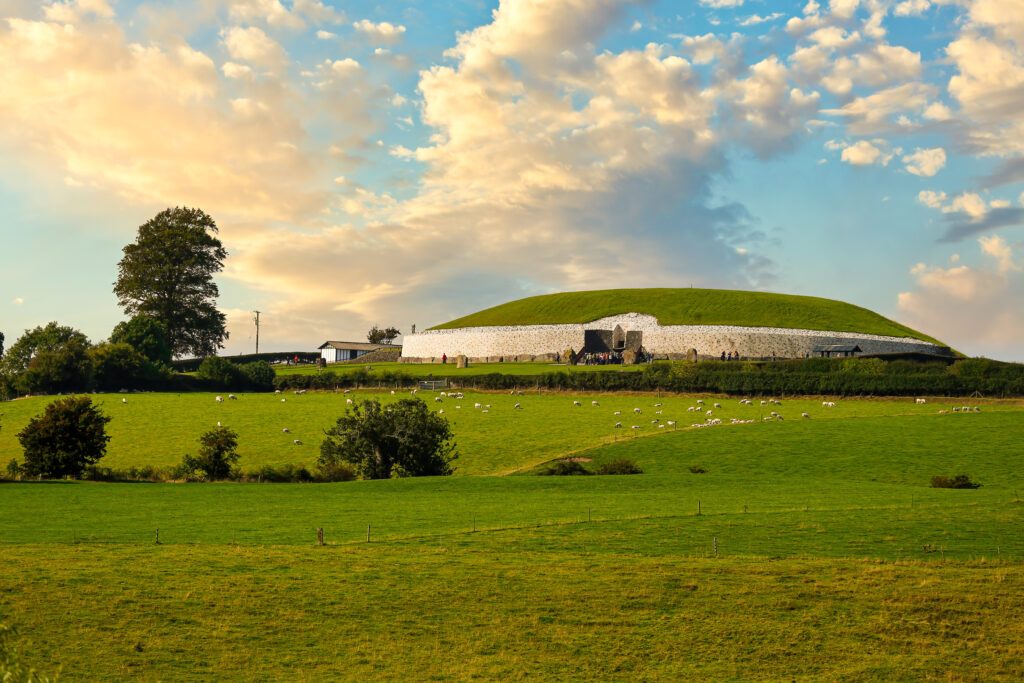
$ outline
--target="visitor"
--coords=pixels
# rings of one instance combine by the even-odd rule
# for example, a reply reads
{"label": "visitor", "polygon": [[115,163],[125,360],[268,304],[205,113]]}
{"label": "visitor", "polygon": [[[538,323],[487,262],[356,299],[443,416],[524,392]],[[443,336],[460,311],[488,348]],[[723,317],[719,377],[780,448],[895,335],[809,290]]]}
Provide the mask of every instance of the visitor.
{"label": "visitor", "polygon": [[724,361],[726,360],[726,353],[724,350],[721,354],[721,360]]}
{"label": "visitor", "polygon": [[443,353],[441,361],[443,365],[447,363],[447,357],[446,353]]}

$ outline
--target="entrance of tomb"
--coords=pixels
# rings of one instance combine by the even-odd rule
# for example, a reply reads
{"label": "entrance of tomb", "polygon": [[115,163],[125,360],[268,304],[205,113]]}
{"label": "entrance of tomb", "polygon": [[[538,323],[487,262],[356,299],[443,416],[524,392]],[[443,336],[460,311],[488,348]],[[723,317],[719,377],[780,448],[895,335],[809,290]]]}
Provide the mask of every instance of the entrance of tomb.
{"label": "entrance of tomb", "polygon": [[615,351],[624,351],[626,344],[626,334],[621,325],[616,325],[612,332],[612,349]]}

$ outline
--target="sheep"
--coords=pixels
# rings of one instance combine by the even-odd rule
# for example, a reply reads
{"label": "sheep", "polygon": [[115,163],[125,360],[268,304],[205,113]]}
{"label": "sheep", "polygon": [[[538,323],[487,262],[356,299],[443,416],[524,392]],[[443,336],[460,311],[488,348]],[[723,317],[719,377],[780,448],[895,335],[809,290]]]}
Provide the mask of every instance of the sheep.
{"label": "sheep", "polygon": [[286,427],[282,429],[282,433],[290,433],[290,429]]}
{"label": "sheep", "polygon": [[491,404],[485,404],[484,408],[489,409],[491,408]]}
{"label": "sheep", "polygon": [[658,409],[660,410],[655,411],[655,414],[659,415],[663,414],[663,410]]}
{"label": "sheep", "polygon": [[443,408],[438,410],[438,414],[444,414],[444,410]]}
{"label": "sheep", "polygon": [[636,414],[641,414],[641,408],[634,408],[633,411]]}
{"label": "sheep", "polygon": [[343,394],[347,394],[351,392],[351,389],[345,389],[343,392]]}
{"label": "sheep", "polygon": [[633,425],[632,424],[631,429],[635,430],[639,430],[640,428],[640,426],[638,425]]}
{"label": "sheep", "polygon": [[396,391],[392,390],[390,391],[390,395],[394,396]]}
{"label": "sheep", "polygon": [[613,414],[616,416],[620,416],[621,414],[621,410],[617,410],[616,412],[615,410]]}
{"label": "sheep", "polygon": [[767,405],[767,401],[765,400],[761,400],[760,403],[761,406],[765,406]]}
{"label": "sheep", "polygon": [[457,409],[461,409],[461,405],[456,405],[455,408]]}
{"label": "sheep", "polygon": [[435,397],[434,400],[436,403],[440,403],[444,400],[439,396],[437,397]]}
{"label": "sheep", "polygon": [[980,412],[980,408],[978,406],[974,406],[976,407],[973,407],[973,412],[978,413]]}
{"label": "sheep", "polygon": [[960,408],[958,407],[953,407],[951,412],[958,413],[960,412]]}
{"label": "sheep", "polygon": [[653,424],[658,424],[659,422],[659,420],[657,419],[652,419],[651,422]]}
{"label": "sheep", "polygon": [[711,410],[707,410],[706,413],[707,416],[711,416],[713,413],[713,411]]}
{"label": "sheep", "polygon": [[294,445],[303,445],[301,440],[297,439],[294,439],[293,442]]}
{"label": "sheep", "polygon": [[215,397],[215,401],[218,403],[222,403],[224,399],[223,398],[223,397],[219,395]]}
{"label": "sheep", "polygon": [[515,409],[521,410],[522,408],[521,404],[518,402],[516,402],[513,407]]}
{"label": "sheep", "polygon": [[483,413],[489,413],[489,409],[486,409],[486,408],[481,411]]}
{"label": "sheep", "polygon": [[[275,395],[278,395],[282,393],[280,389],[278,389],[274,391]],[[347,389],[346,392],[347,394]]]}
{"label": "sheep", "polygon": [[802,418],[809,419],[810,417],[810,416],[807,412],[803,412],[801,415]]}
{"label": "sheep", "polygon": [[127,404],[127,400],[126,398],[122,398],[121,401],[123,404]]}
{"label": "sheep", "polygon": [[689,412],[694,412],[698,409],[695,408],[697,407],[691,406],[686,410]]}
{"label": "sheep", "polygon": [[482,404],[478,402],[474,404],[474,408],[478,409],[482,407]]}
{"label": "sheep", "polygon": [[237,396],[233,394],[229,394],[228,397],[229,400],[237,400]]}
{"label": "sheep", "polygon": [[599,402],[596,400],[592,400],[590,404],[594,407],[599,407]]}
{"label": "sheep", "polygon": [[217,423],[217,427],[222,427],[222,424],[219,420]]}
{"label": "sheep", "polygon": [[664,429],[666,425],[662,424],[657,427],[660,429]]}
{"label": "sheep", "polygon": [[779,413],[773,411],[769,414],[773,417],[779,417]]}
{"label": "sheep", "polygon": [[669,420],[665,423],[669,426],[674,427],[676,426],[676,421],[674,420]]}
{"label": "sheep", "polygon": [[581,407],[582,405],[582,403],[580,401],[576,400],[573,401],[573,406],[576,407]]}
{"label": "sheep", "polygon": [[284,403],[286,402],[286,398],[281,398],[281,402]]}
{"label": "sheep", "polygon": [[662,407],[663,404],[659,402],[660,403],[657,403],[653,404],[653,407]]}
{"label": "sheep", "polygon": [[704,404],[704,400],[703,399],[699,399],[695,402],[699,405],[703,405]]}
{"label": "sheep", "polygon": [[346,404],[349,405],[353,405],[353,401],[351,398],[347,398],[346,400]]}
{"label": "sheep", "polygon": [[923,398],[915,398],[915,403],[919,405],[928,403],[927,402],[927,400]]}
{"label": "sheep", "polygon": [[621,421],[615,423],[615,428],[622,428],[622,424]]}
{"label": "sheep", "polygon": [[444,397],[447,395],[446,392],[442,391],[440,393],[439,391],[439,396]]}

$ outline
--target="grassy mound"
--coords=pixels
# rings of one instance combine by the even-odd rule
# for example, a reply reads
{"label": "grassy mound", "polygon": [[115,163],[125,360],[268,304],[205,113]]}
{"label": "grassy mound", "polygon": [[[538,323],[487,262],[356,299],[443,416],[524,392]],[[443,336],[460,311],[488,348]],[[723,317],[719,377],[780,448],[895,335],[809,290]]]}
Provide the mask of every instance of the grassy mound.
{"label": "grassy mound", "polygon": [[759,326],[852,332],[911,338],[942,344],[936,340],[866,309],[843,302],[815,297],[731,290],[693,289],[619,289],[561,293],[531,297],[502,304],[437,326],[431,329],[497,326],[586,323],[608,316],[630,312],[649,314],[656,317],[662,325],[718,325]]}

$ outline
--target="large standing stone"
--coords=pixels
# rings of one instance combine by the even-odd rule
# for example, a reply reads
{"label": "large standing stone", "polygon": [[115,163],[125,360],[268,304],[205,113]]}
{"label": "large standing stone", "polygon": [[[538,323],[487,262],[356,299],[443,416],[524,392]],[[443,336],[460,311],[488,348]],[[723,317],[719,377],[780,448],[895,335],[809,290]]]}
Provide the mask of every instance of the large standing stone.
{"label": "large standing stone", "polygon": [[461,354],[456,357],[456,364],[457,369],[463,369],[468,367],[469,363],[468,358],[464,355]]}

